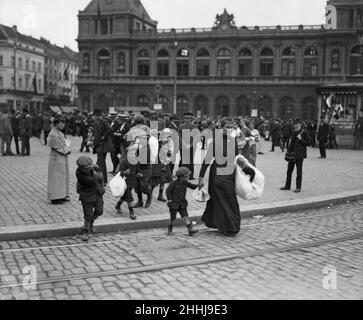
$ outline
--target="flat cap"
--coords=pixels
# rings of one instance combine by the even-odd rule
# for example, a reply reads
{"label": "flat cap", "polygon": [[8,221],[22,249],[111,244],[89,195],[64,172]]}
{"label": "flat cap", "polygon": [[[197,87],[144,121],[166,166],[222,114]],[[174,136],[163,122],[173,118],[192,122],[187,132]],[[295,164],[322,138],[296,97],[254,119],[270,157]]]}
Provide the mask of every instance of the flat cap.
{"label": "flat cap", "polygon": [[191,173],[191,172],[188,168],[184,167],[182,167],[178,169],[176,173],[176,176],[178,177],[187,176],[185,175],[190,175]]}
{"label": "flat cap", "polygon": [[93,165],[93,161],[90,157],[82,156],[77,159],[76,164],[79,166],[77,167],[84,168],[91,168]]}

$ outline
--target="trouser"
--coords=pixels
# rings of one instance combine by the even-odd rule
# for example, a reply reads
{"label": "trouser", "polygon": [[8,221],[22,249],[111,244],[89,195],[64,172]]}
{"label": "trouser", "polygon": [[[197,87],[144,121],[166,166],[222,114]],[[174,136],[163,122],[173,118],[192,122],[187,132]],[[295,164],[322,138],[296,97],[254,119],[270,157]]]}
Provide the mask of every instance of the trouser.
{"label": "trouser", "polygon": [[316,134],[317,133],[313,132],[311,138],[311,146],[314,147],[316,146]]}
{"label": "trouser", "polygon": [[283,137],[282,140],[282,147],[286,149],[288,148],[290,141],[290,137]]}
{"label": "trouser", "polygon": [[355,138],[354,149],[355,149],[359,150],[361,146],[361,138],[360,136],[356,136]]}
{"label": "trouser", "polygon": [[30,155],[30,137],[28,135],[24,135],[20,138],[22,139],[21,148],[21,154],[24,155]]}
{"label": "trouser", "polygon": [[104,183],[106,184],[108,183],[107,170],[106,163],[106,159],[107,153],[101,152],[97,152],[97,165],[98,165],[100,169],[103,174],[104,179]]}
{"label": "trouser", "polygon": [[337,143],[336,138],[329,138],[329,142],[328,147],[331,149],[338,149],[338,147]]}
{"label": "trouser", "polygon": [[183,153],[181,149],[180,155],[181,157],[179,165],[180,169],[182,167],[184,167],[188,168],[191,172],[190,178],[194,178],[194,157],[195,155],[194,148],[191,148],[190,150],[189,157],[189,161],[186,160],[188,159],[183,159]]}
{"label": "trouser", "polygon": [[113,152],[111,152],[111,158],[113,165],[113,172],[115,172],[117,167],[119,163],[118,154],[122,153],[121,152],[120,149],[117,149]]}
{"label": "trouser", "polygon": [[97,218],[103,215],[103,210],[104,204],[103,199],[101,196],[97,196],[97,198],[95,202],[91,202],[91,203],[82,201],[82,205],[83,209],[84,217],[85,222],[89,222],[90,223],[94,222]]}
{"label": "trouser", "polygon": [[287,176],[285,186],[290,189],[291,187],[292,178],[292,174],[294,170],[295,164],[297,169],[296,187],[297,189],[301,189],[302,185],[302,173],[303,163],[303,159],[300,159],[295,162],[289,162],[288,165]]}
{"label": "trouser", "polygon": [[135,187],[135,191],[138,196],[139,200],[142,198],[142,194],[145,194],[150,196],[152,191],[152,187],[150,181],[150,177],[147,175],[143,173],[144,174],[143,178],[137,178],[136,186]]}
{"label": "trouser", "polygon": [[274,151],[275,146],[279,146],[282,150],[283,148],[281,144],[281,138],[276,138],[278,139],[273,139],[272,142],[272,147],[271,151]]}
{"label": "trouser", "polygon": [[16,152],[19,156],[20,152],[19,145],[19,136],[15,135],[17,136],[14,136],[14,142],[16,150]]}
{"label": "trouser", "polygon": [[[11,138],[13,138],[9,135],[2,135],[0,136],[1,140],[1,154],[4,155],[10,155],[12,154],[11,149]],[[5,148],[5,144],[6,146],[6,151]]]}
{"label": "trouser", "polygon": [[321,140],[319,142],[320,155],[325,158],[326,156],[326,142]]}
{"label": "trouser", "polygon": [[50,131],[45,131],[44,129],[44,142],[46,146],[47,144],[47,139],[49,135]]}

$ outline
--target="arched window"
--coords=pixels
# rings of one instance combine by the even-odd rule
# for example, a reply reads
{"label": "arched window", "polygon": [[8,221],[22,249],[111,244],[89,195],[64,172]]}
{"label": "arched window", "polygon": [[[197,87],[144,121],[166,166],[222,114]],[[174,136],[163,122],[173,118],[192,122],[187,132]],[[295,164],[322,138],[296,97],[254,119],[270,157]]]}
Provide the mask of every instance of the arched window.
{"label": "arched window", "polygon": [[260,57],[260,75],[263,76],[273,76],[273,68],[274,60],[273,53],[272,49],[268,48],[265,48],[261,50]]}
{"label": "arched window", "polygon": [[169,101],[167,97],[163,95],[160,95],[159,98],[159,103],[162,104],[163,108],[164,111],[169,110]]}
{"label": "arched window", "polygon": [[290,47],[286,48],[282,51],[282,57],[281,72],[282,76],[294,76],[295,74],[296,54],[296,52],[294,48]]}
{"label": "arched window", "polygon": [[181,48],[183,49],[178,50],[177,55],[177,75],[180,76],[188,76],[189,74],[189,50],[185,48]]}
{"label": "arched window", "polygon": [[230,76],[231,74],[231,55],[229,50],[225,48],[223,48],[219,50],[217,56],[217,76]]}
{"label": "arched window", "polygon": [[226,117],[230,115],[229,114],[230,103],[228,98],[224,96],[223,96],[216,98],[216,116]]}
{"label": "arched window", "polygon": [[195,114],[197,115],[199,111],[201,115],[208,115],[209,111],[208,109],[209,103],[209,101],[207,97],[203,96],[197,96],[195,100]]}
{"label": "arched window", "polygon": [[118,70],[121,71],[125,71],[125,53],[123,52],[119,52],[118,57]]}
{"label": "arched window", "polygon": [[363,71],[363,46],[358,46],[360,45],[356,46],[351,50],[350,60],[350,64],[351,74],[354,75],[361,75]]}
{"label": "arched window", "polygon": [[272,117],[272,100],[270,97],[266,96],[263,96],[259,98],[258,103],[259,116],[268,119]]}
{"label": "arched window", "polygon": [[98,75],[101,77],[109,77],[110,75],[110,68],[111,56],[109,52],[107,50],[103,49],[101,50],[100,50],[97,56],[98,64]]}
{"label": "arched window", "polygon": [[251,116],[251,99],[245,96],[242,96],[237,99],[236,108],[236,115],[245,117],[247,116]]}
{"label": "arched window", "polygon": [[331,55],[331,71],[339,71],[340,69],[340,50],[338,49],[333,49]]}
{"label": "arched window", "polygon": [[189,112],[189,103],[188,99],[184,96],[178,96],[177,101],[177,114],[178,116],[182,116],[185,114],[183,113]]}
{"label": "arched window", "polygon": [[306,97],[302,102],[302,116],[303,120],[313,121],[317,119],[317,104],[313,97]]}
{"label": "arched window", "polygon": [[196,61],[197,67],[197,76],[204,76],[206,77],[210,75],[210,56],[208,50],[207,50],[203,48],[198,50],[197,55]]}
{"label": "arched window", "polygon": [[294,119],[295,115],[294,100],[290,97],[285,97],[281,99],[280,104],[280,118],[284,120]]}
{"label": "arched window", "polygon": [[150,74],[150,59],[148,51],[145,49],[143,49],[139,51],[137,60],[138,68],[138,76],[149,76]]}
{"label": "arched window", "polygon": [[83,69],[84,71],[88,71],[90,68],[90,57],[89,53],[84,53],[82,57],[82,63]]}
{"label": "arched window", "polygon": [[148,107],[150,106],[150,102],[148,97],[144,95],[142,95],[138,97],[137,102],[137,106],[140,107]]}
{"label": "arched window", "polygon": [[252,55],[251,50],[247,48],[242,48],[239,53],[238,64],[238,75],[241,76],[250,76],[252,71]]}
{"label": "arched window", "polygon": [[310,46],[305,50],[304,55],[304,76],[317,76],[318,74],[318,51],[314,46]]}
{"label": "arched window", "polygon": [[163,49],[159,51],[157,55],[157,75],[160,76],[169,76],[169,52],[164,49]]}

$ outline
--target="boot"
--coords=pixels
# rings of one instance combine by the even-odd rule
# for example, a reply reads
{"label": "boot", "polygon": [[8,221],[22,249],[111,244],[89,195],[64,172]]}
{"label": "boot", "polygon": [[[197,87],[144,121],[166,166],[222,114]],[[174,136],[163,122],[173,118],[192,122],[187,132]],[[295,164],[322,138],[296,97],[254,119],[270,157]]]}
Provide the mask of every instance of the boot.
{"label": "boot", "polygon": [[89,236],[91,223],[86,221],[84,226],[85,227],[81,228],[80,236],[81,240],[87,242],[89,240]]}
{"label": "boot", "polygon": [[117,214],[122,215],[123,213],[121,209],[121,206],[123,202],[121,201],[117,203],[115,207],[116,211],[117,209]]}
{"label": "boot", "polygon": [[157,200],[161,202],[167,202],[167,201],[163,196],[163,192],[161,192],[160,191],[159,196]]}
{"label": "boot", "polygon": [[151,206],[152,200],[152,196],[153,195],[149,194],[147,196],[147,201],[145,205],[145,208],[149,208]]}
{"label": "boot", "polygon": [[135,208],[141,208],[143,207],[143,203],[142,196],[140,195],[138,195],[138,202],[132,207]]}
{"label": "boot", "polygon": [[133,208],[129,208],[130,212],[130,219],[132,220],[136,220],[137,218],[134,213],[134,212]]}
{"label": "boot", "polygon": [[189,225],[187,225],[188,230],[189,234],[189,236],[192,236],[200,231],[197,230],[194,230],[193,227],[193,225],[191,224]]}
{"label": "boot", "polygon": [[173,235],[173,225],[169,225],[168,228],[168,235]]}

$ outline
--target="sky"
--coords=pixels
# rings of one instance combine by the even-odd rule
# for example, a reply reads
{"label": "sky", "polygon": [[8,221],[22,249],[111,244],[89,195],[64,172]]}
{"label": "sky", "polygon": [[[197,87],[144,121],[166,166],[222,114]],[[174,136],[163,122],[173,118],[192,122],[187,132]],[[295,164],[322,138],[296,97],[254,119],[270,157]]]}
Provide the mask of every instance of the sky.
{"label": "sky", "polygon": [[[225,7],[229,13],[234,14],[236,26],[256,26],[297,25],[301,24],[306,25],[325,24],[325,8],[327,0],[194,0],[140,0],[153,20],[158,20],[158,29],[183,28],[212,28],[216,15],[222,13]],[[43,37],[60,46],[66,45],[78,52],[78,46],[75,40],[78,35],[78,20],[77,15],[79,10],[84,10],[91,0],[0,0],[0,23],[10,26],[17,25],[19,32],[38,38]]]}

